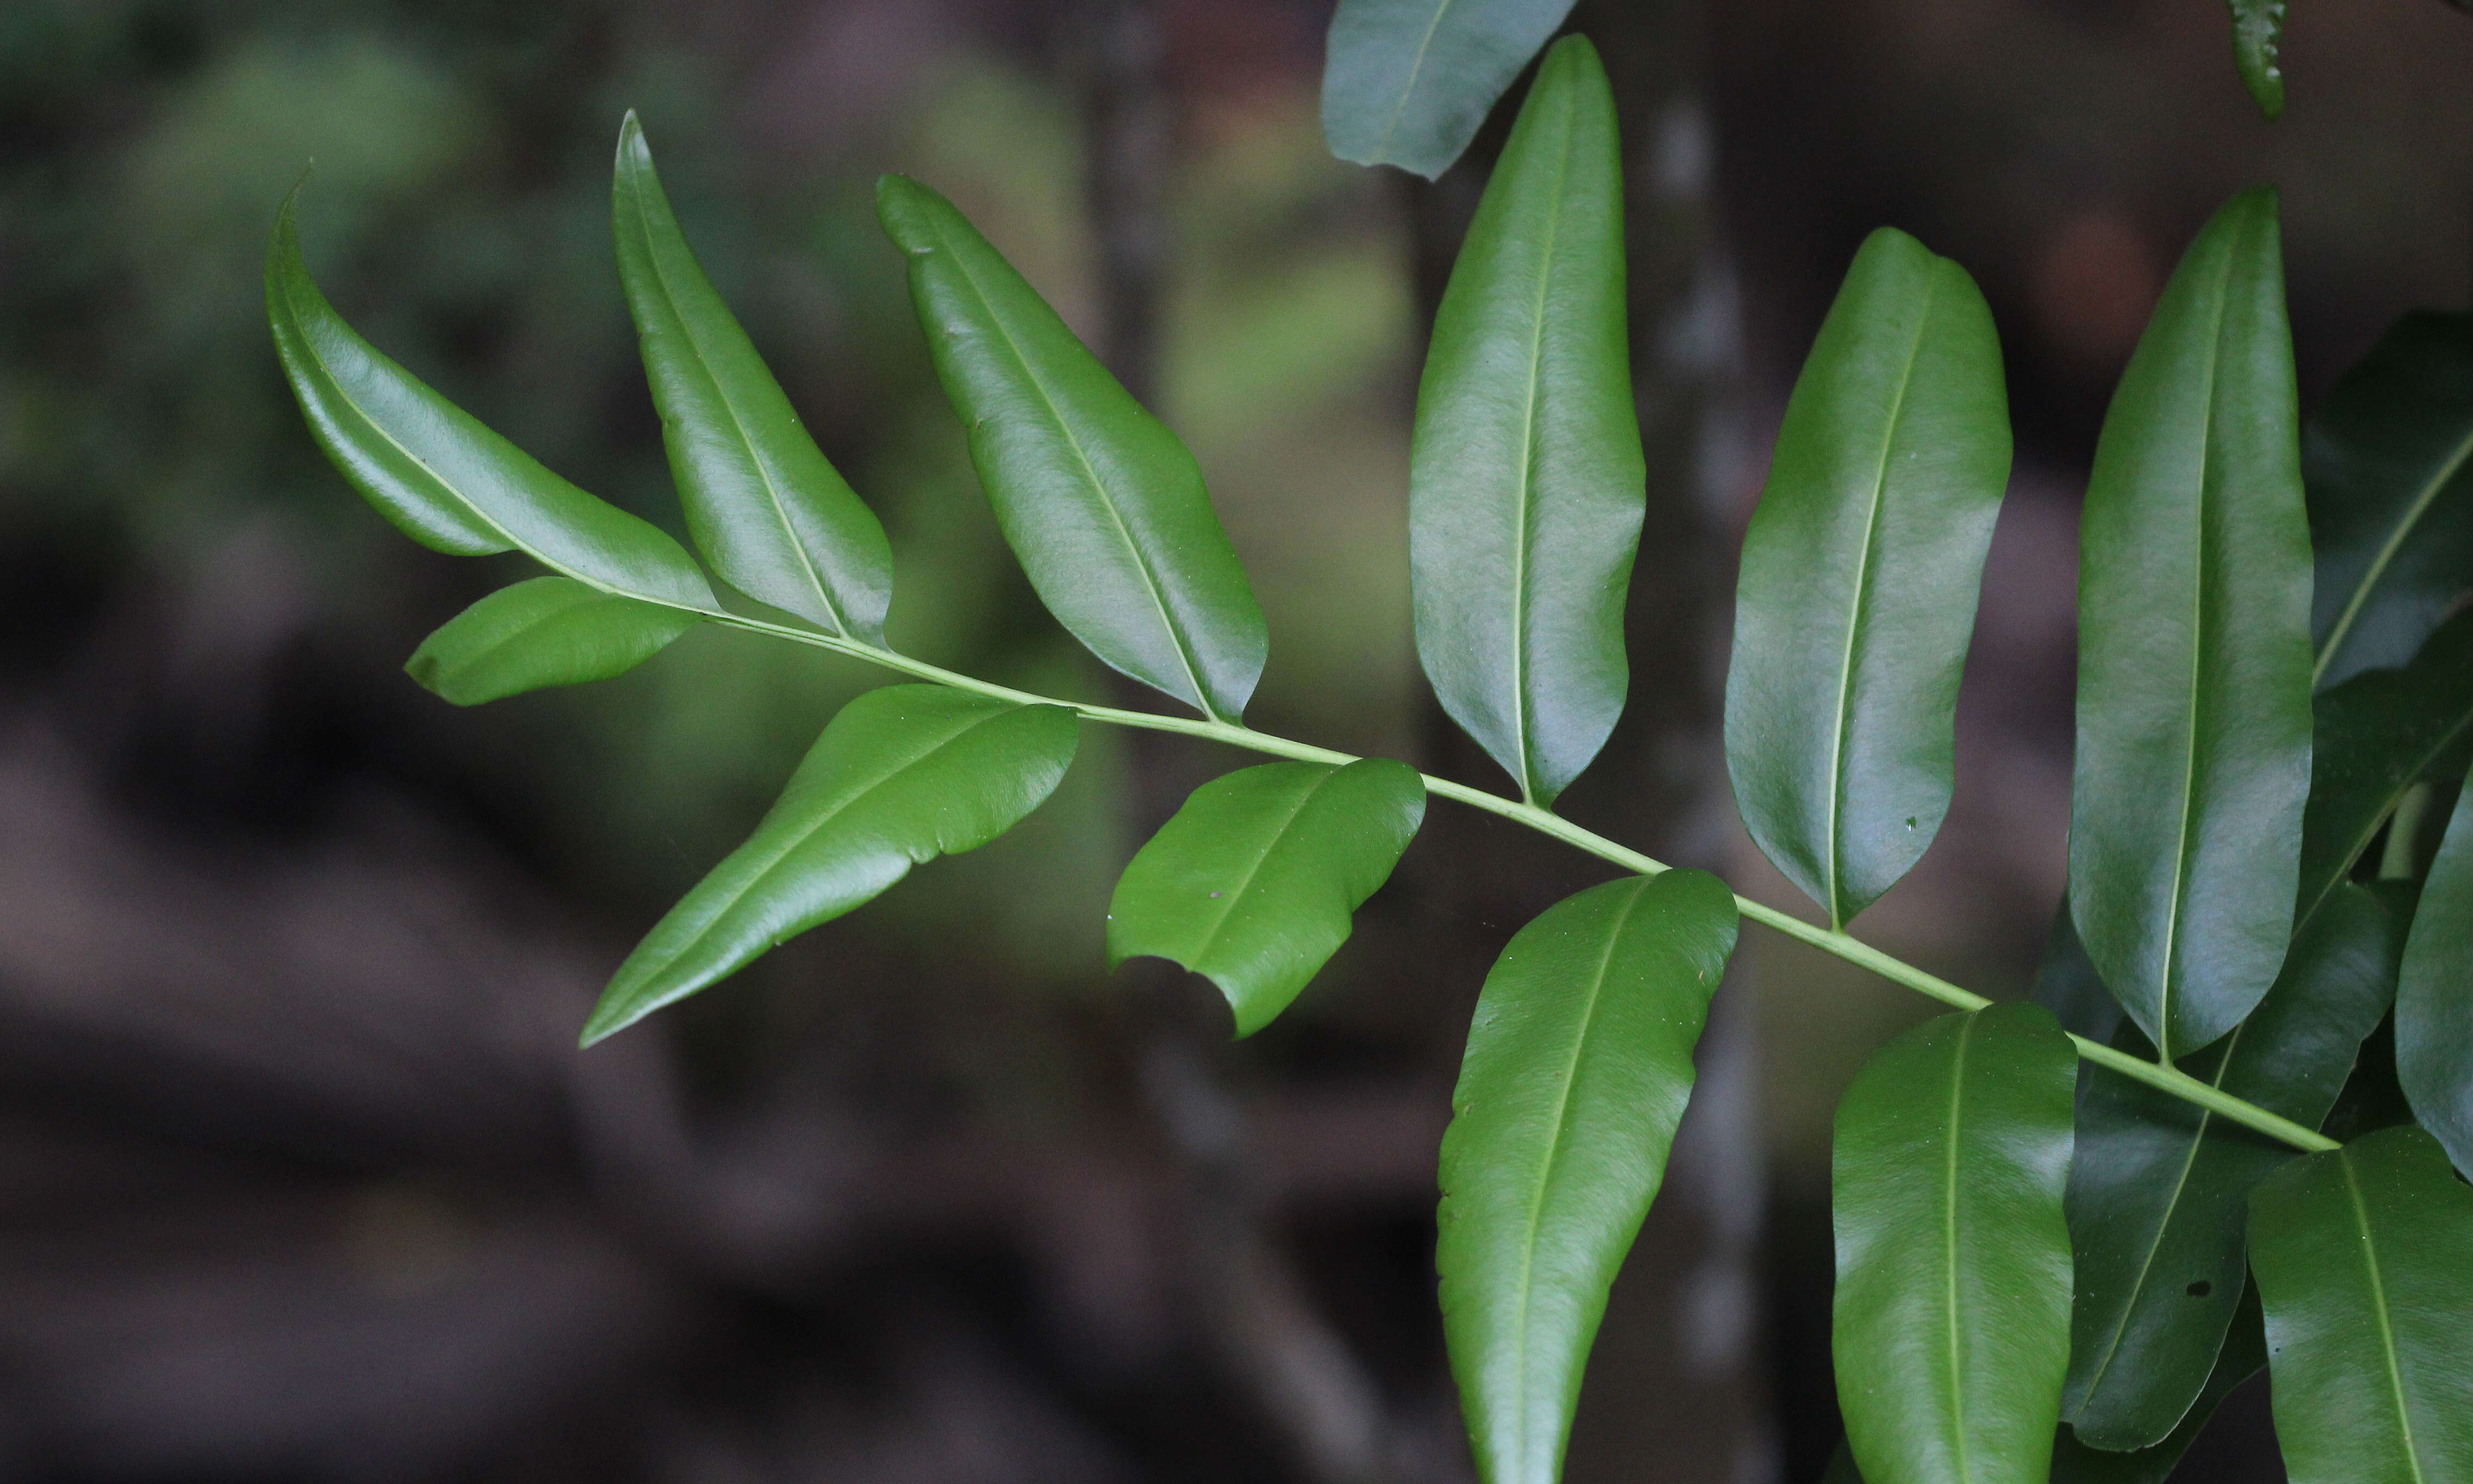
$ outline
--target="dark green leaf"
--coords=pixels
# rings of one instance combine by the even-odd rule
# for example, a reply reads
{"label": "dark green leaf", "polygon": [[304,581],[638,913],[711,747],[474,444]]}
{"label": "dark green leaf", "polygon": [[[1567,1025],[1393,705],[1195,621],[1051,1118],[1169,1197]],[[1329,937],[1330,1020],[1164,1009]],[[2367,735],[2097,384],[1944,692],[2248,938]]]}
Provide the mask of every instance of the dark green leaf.
{"label": "dark green leaf", "polygon": [[2268,1364],[2256,1284],[2247,1282],[2214,1366],[2197,1399],[2171,1434],[2155,1445],[2132,1451],[2107,1451],[2087,1446],[2065,1424],[2056,1436],[2050,1484],[2166,1484],[2175,1465],[2205,1428],[2224,1398]]}
{"label": "dark green leaf", "polygon": [[2284,106],[2284,84],[2279,57],[2287,0],[2228,0],[2231,14],[2233,46],[2237,71],[2263,117],[2270,121],[2279,117]]}
{"label": "dark green leaf", "polygon": [[456,706],[471,706],[544,687],[576,684],[616,677],[649,658],[701,620],[690,612],[608,593],[564,577],[544,575],[488,595],[426,637],[405,668],[418,682]]}
{"label": "dark green leaf", "polygon": [[2405,664],[2473,583],[2473,315],[2416,312],[2400,318],[2365,358],[2340,377],[2303,433],[2303,457],[2313,538],[2317,553],[2313,629],[2318,651],[2315,682],[2323,689],[2365,668]]}
{"label": "dark green leaf", "polygon": [[1549,1484],[1558,1476],[1584,1367],[1614,1277],[1661,1184],[1669,1150],[1693,1083],[1693,1050],[1737,934],[1737,910],[1729,889],[1705,872],[1679,870],[1598,885],[1557,903],[1517,934],[1486,978],[1442,1148],[1438,1260],[1446,1337],[1484,1484]]}
{"label": "dark green leaf", "polygon": [[1330,29],[1322,96],[1323,127],[1330,149],[1340,158],[1363,165],[1391,164],[1435,180],[1458,158],[1497,100],[1562,23],[1573,0],[1340,0]]}
{"label": "dark green leaf", "polygon": [[660,530],[577,489],[467,415],[368,345],[336,313],[305,272],[293,221],[297,189],[278,212],[267,264],[266,290],[270,322],[282,366],[318,443],[348,482],[398,528],[433,549],[466,556],[520,549],[559,572],[597,588],[709,612],[713,597],[690,556]]}
{"label": "dark green leaf", "polygon": [[[2073,1345],[2062,1412],[2081,1441],[2106,1450],[2143,1449],[2163,1441],[2184,1418],[2214,1369],[2245,1281],[2243,1233],[2249,1191],[2293,1155],[2292,1149],[2124,1076],[2095,1068],[2080,1099],[2068,1203],[2077,1274]],[[2241,1027],[2178,1065],[2193,1076],[2309,1128],[2324,1119],[2394,992],[2407,915],[2396,904],[2363,887],[2346,883],[2298,936],[2274,987]],[[2144,1059],[2153,1051],[2134,1027],[2125,1026],[2115,1045]]]}
{"label": "dark green leaf", "polygon": [[2395,1011],[2395,1041],[2399,1079],[2417,1120],[2437,1137],[2459,1169],[2473,1173],[2473,782],[2461,792],[2423,889],[2405,954]]}
{"label": "dark green leaf", "polygon": [[2069,1348],[2072,1257],[2062,1201],[2071,1156],[2076,1051],[2046,1010],[2013,1002],[1937,1017],[1903,1035],[1868,1060],[1837,1110],[1832,1169],[1837,1277],[1832,1351],[1852,1454],[1865,1478],[1891,1484],[2041,1484],[2051,1447]]}
{"label": "dark green leaf", "polygon": [[1726,706],[1726,756],[1744,822],[1765,853],[1841,927],[1909,870],[1935,835],[1951,800],[1955,700],[2011,451],[2000,348],[1988,308],[1966,272],[1900,231],[1882,227],[1861,246],[1788,402],[1767,483],[1744,539]]}
{"label": "dark green leaf", "polygon": [[1385,881],[1424,818],[1424,782],[1415,770],[1389,759],[1361,759],[1341,767],[1286,760],[1244,769],[1204,784],[1129,863],[1111,902],[1107,936],[1112,968],[1140,954],[1166,958],[1216,983],[1229,999],[1240,1038],[1261,1028],[1289,1004],[1352,932],[1354,911]]}
{"label": "dark green leaf", "polygon": [[2442,1484],[2473,1478],[2473,1191],[2456,1179],[2438,1143],[2425,1131],[2409,1126],[2378,1132],[2338,1150],[2303,1157],[2262,1185],[2252,1196],[2249,1228],[2252,1264],[2265,1307],[2276,1430],[2293,1484]]}
{"label": "dark green leaf", "polygon": [[2272,983],[2293,929],[2300,816],[2310,782],[2310,551],[2297,466],[2293,376],[2273,192],[2239,195],[2199,232],[2171,279],[2114,396],[2097,449],[2082,523],[2077,726],[2069,881],[2077,923],[2091,958],[2130,1017],[2173,1058],[2203,1046],[2239,1023]]}
{"label": "dark green leaf", "polygon": [[1629,377],[1624,321],[1621,183],[1613,100],[1598,58],[1582,37],[1567,37],[1549,52],[1478,207],[1439,308],[1418,396],[1410,491],[1410,555],[1418,652],[1445,707],[1518,781],[1529,802],[1547,805],[1597,754],[1621,711],[1627,683],[1622,610],[1645,509],[1645,463]]}
{"label": "dark green leaf", "polygon": [[722,578],[746,594],[809,620],[836,634],[879,644],[891,587],[891,554],[882,527],[819,450],[741,327],[706,276],[679,229],[634,113],[621,126],[612,215],[620,273],[690,533]]}
{"label": "dark green leaf", "polygon": [[2120,1006],[2102,983],[2078,938],[2066,892],[2048,939],[2047,950],[2039,963],[2032,998],[2051,1012],[2067,1032],[2109,1043],[2123,1021]]}
{"label": "dark green leaf", "polygon": [[1267,654],[1264,621],[1233,547],[1210,504],[1198,466],[1182,442],[1125,391],[1018,273],[947,200],[919,182],[889,175],[878,183],[878,215],[884,230],[907,256],[912,298],[946,394],[968,428],[971,454],[1003,533],[1048,610],[1104,662],[1221,720],[1236,720],[1252,693]]}
{"label": "dark green leaf", "polygon": [[852,702],[827,728],[754,833],[671,910],[619,968],[585,1030],[588,1044],[739,969],[774,945],[865,903],[902,877],[918,862],[984,846],[1024,817],[1051,792],[1073,758],[1078,724],[1072,712],[1055,706],[1020,706],[940,686],[906,684],[876,689]]}

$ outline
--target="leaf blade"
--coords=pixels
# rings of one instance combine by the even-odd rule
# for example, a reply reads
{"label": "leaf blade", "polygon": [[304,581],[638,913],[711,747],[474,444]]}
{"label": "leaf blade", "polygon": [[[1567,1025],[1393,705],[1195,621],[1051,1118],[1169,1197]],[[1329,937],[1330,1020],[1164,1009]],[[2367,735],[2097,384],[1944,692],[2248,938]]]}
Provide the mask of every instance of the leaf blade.
{"label": "leaf blade", "polygon": [[1575,36],[1549,51],[1473,222],[1441,303],[1419,390],[1411,465],[1409,562],[1419,658],[1446,709],[1517,781],[1528,802],[1546,805],[1597,755],[1621,711],[1628,683],[1621,629],[1623,602],[1645,506],[1645,467],[1631,392],[1624,315],[1621,170],[1612,94],[1593,48]]}
{"label": "leaf blade", "polygon": [[2232,23],[2232,37],[2237,72],[2264,119],[2272,121],[2279,117],[2284,106],[2284,80],[2280,65],[2280,47],[2287,8],[2286,0],[2228,0]]}
{"label": "leaf blade", "polygon": [[1573,0],[1340,0],[1330,28],[1320,109],[1326,138],[1334,156],[1362,165],[1392,164],[1433,180],[1457,160],[1496,102],[1562,23]]}
{"label": "leaf blade", "polygon": [[2425,883],[2405,950],[2396,1004],[2395,1037],[2398,1078],[2416,1120],[2437,1139],[2459,1171],[2473,1170],[2473,985],[2467,982],[2468,943],[2473,943],[2473,785],[2468,785],[2459,798]]}
{"label": "leaf blade", "polygon": [[1731,892],[1705,872],[1682,870],[1602,884],[1559,902],[1518,933],[1486,978],[1441,1155],[1442,1199],[1437,1251],[1446,1335],[1479,1472],[1486,1484],[1547,1484],[1558,1475],[1585,1362],[1613,1278],[1661,1184],[1668,1152],[1693,1081],[1691,1054],[1739,926]]}
{"label": "leaf blade", "polygon": [[1933,839],[1951,801],[1956,697],[1995,519],[2008,476],[2010,440],[2000,349],[1988,307],[1965,271],[1903,233],[1882,227],[1861,249],[1790,396],[1768,480],[1744,539],[1725,717],[1728,767],[1745,823],[1766,855],[1841,927],[1910,869]]}
{"label": "leaf blade", "polygon": [[724,580],[748,595],[816,623],[833,634],[879,644],[891,587],[891,553],[881,525],[824,456],[690,250],[668,203],[639,123],[631,109],[622,126],[613,179],[612,224],[620,275],[691,536]]}
{"label": "leaf blade", "polygon": [[612,678],[637,666],[703,620],[691,613],[608,593],[559,575],[527,580],[484,597],[424,639],[404,667],[416,682],[454,706],[473,706],[540,688],[579,684]]}

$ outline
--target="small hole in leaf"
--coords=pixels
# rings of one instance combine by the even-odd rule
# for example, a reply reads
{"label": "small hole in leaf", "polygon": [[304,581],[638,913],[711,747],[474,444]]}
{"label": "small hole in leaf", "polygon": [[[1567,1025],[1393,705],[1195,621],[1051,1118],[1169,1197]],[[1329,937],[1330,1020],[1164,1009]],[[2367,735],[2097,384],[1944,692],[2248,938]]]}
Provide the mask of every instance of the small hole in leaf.
{"label": "small hole in leaf", "polygon": [[2195,1298],[2205,1298],[2212,1292],[2212,1285],[2210,1281],[2201,1280],[2188,1284],[2185,1291],[2188,1296]]}
{"label": "small hole in leaf", "polygon": [[1212,898],[1217,898],[1222,896],[1222,892],[1216,890],[1209,892],[1208,896]]}

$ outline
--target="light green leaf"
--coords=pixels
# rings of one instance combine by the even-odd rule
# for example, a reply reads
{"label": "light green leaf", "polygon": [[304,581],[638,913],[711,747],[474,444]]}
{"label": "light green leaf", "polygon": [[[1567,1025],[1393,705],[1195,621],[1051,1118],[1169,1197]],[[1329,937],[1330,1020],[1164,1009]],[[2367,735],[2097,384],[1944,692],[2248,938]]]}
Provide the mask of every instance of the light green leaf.
{"label": "light green leaf", "polygon": [[2082,523],[2077,744],[2070,847],[2070,898],[2087,952],[2130,1017],[2173,1059],[2207,1044],[2240,1022],[2271,985],[2292,933],[2303,801],[2310,787],[2310,551],[2297,464],[2295,397],[2274,194],[2261,189],[2237,197],[2200,231],[2173,275],[2117,390],[2097,448]]}
{"label": "light green leaf", "polygon": [[569,685],[614,678],[651,658],[701,620],[694,613],[611,594],[564,577],[545,576],[525,581],[484,597],[427,637],[405,666],[420,684],[457,706],[471,706],[548,686]]}
{"label": "light green leaf", "polygon": [[564,575],[599,589],[710,612],[714,597],[689,555],[660,529],[595,498],[557,476],[376,351],[342,320],[309,277],[300,256],[294,216],[298,188],[278,211],[265,275],[269,316],[278,355],[315,438],[345,478],[397,528],[433,549],[465,556],[520,549]]}
{"label": "light green leaf", "polygon": [[1621,615],[1645,509],[1645,463],[1628,371],[1620,163],[1613,100],[1598,58],[1582,37],[1567,37],[1549,50],[1477,209],[1439,308],[1418,397],[1410,489],[1410,557],[1418,653],[1446,710],[1516,778],[1528,802],[1546,805],[1597,755],[1622,709],[1627,683]]}
{"label": "light green leaf", "polygon": [[1951,800],[1955,703],[1993,527],[2007,478],[2011,447],[2000,348],[1988,307],[1966,272],[1904,233],[1882,227],[1862,244],[1788,402],[1767,483],[1744,539],[1726,706],[1727,762],[1744,823],[1766,855],[1842,927],[1914,865],[1938,829]]}
{"label": "light green leaf", "polygon": [[1457,160],[1498,99],[1559,27],[1573,0],[1340,0],[1330,28],[1322,95],[1323,127],[1330,148],[1337,157],[1363,165],[1392,164],[1432,180]]}
{"label": "light green leaf", "polygon": [[1055,706],[1023,706],[934,685],[903,684],[876,689],[850,703],[825,730],[753,834],[671,910],[620,967],[583,1033],[587,1045],[735,971],[780,943],[863,905],[928,858],[976,849],[1003,833],[1048,796],[1072,761],[1078,724],[1072,712]]}
{"label": "light green leaf", "polygon": [[2473,782],[2461,793],[2421,895],[2404,955],[2394,1028],[2398,1077],[2415,1118],[2438,1139],[2459,1170],[2473,1172]]}
{"label": "light green leaf", "polygon": [[891,554],[882,527],[816,446],[745,333],[704,274],[676,222],[633,111],[622,124],[613,185],[612,219],[620,274],[691,536],[724,580],[752,597],[810,620],[833,634],[879,644],[891,588]]}
{"label": "light green leaf", "polygon": [[2248,1232],[2252,1265],[2265,1308],[2276,1431],[2292,1484],[2451,1484],[2473,1477],[2473,1191],[2456,1179],[2438,1143],[2426,1131],[2407,1125],[2376,1132],[2337,1150],[2301,1158],[2261,1186],[2251,1197]]}
{"label": "light green leaf", "polygon": [[2365,358],[2341,376],[2303,431],[2303,460],[2313,538],[2317,552],[2313,631],[2318,649],[2315,680],[2322,690],[2367,667],[2404,665],[2473,584],[2473,315],[2416,312],[2401,317]]}
{"label": "light green leaf", "polygon": [[1738,932],[1737,908],[1725,885],[1698,870],[1604,883],[1555,904],[1517,934],[1486,978],[1442,1147],[1438,1260],[1446,1337],[1483,1484],[1549,1484],[1558,1476],[1586,1361],[1614,1277],[1656,1193],[1693,1080],[1693,1050]]}
{"label": "light green leaf", "polygon": [[1354,911],[1385,881],[1421,823],[1427,798],[1416,770],[1389,759],[1362,759],[1341,766],[1284,760],[1245,769],[1205,783],[1133,859],[1117,885],[1109,912],[1108,942],[1111,968],[1140,954],[1166,958],[1213,980],[1228,997],[1240,1038],[1260,1029],[1285,1008],[1351,934]]}
{"label": "light green leaf", "polygon": [[[2068,1203],[2077,1276],[2072,1352],[2062,1413],[2079,1440],[2104,1450],[2145,1449],[2165,1440],[2183,1420],[2214,1371],[2244,1285],[2246,1199],[2256,1185],[2294,1156],[2290,1148],[2131,1080],[2097,1067],[2080,1096]],[[2192,1076],[2310,1128],[2320,1125],[2392,998],[2410,904],[2347,882],[2299,934],[2274,987],[2242,1026],[2178,1065]],[[2123,1026],[2115,1046],[2150,1061],[2153,1049],[2133,1026]]]}
{"label": "light green leaf", "polygon": [[2232,21],[2232,39],[2237,71],[2263,117],[2270,121],[2279,117],[2284,106],[2284,84],[2279,54],[2287,8],[2286,0],[2227,0]]}
{"label": "light green leaf", "polygon": [[888,175],[878,184],[878,215],[884,230],[907,256],[911,295],[944,389],[968,429],[972,457],[1006,539],[1048,610],[1103,661],[1220,720],[1234,721],[1249,699],[1267,655],[1266,626],[1236,556],[1208,499],[1198,466],[1180,439],[1126,393],[1010,264],[942,196],[914,180]]}
{"label": "light green leaf", "polygon": [[2016,1002],[1933,1018],[1874,1053],[1838,1105],[1832,1160],[1837,1278],[1832,1347],[1852,1455],[1865,1480],[1886,1484],[2044,1484],[2069,1349],[2072,1264],[2062,1198],[2072,1152],[2071,1108],[2077,1056],[2047,1010]]}

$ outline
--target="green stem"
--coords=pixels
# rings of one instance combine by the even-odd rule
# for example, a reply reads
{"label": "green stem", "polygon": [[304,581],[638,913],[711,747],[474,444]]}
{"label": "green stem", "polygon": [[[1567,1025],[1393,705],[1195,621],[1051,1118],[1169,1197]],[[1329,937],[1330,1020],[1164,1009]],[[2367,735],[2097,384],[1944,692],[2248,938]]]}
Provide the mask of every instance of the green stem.
{"label": "green stem", "polygon": [[[1017,703],[1065,706],[1091,721],[1203,738],[1280,757],[1339,765],[1358,760],[1352,754],[1259,732],[1242,725],[1061,701],[979,680],[875,646],[731,613],[698,610],[705,616],[723,625],[821,647],[922,680]],[[2072,1034],[2079,1057],[2305,1151],[2319,1152],[2340,1147],[2336,1141],[2165,1065],[2137,1058]],[[1980,1009],[1991,1001],[1883,952],[1841,931],[1817,926],[1738,894],[1735,898],[1742,916],[1962,1011]],[[1422,774],[1428,792],[1499,815],[1635,873],[1656,875],[1668,866],[1532,804]]]}

